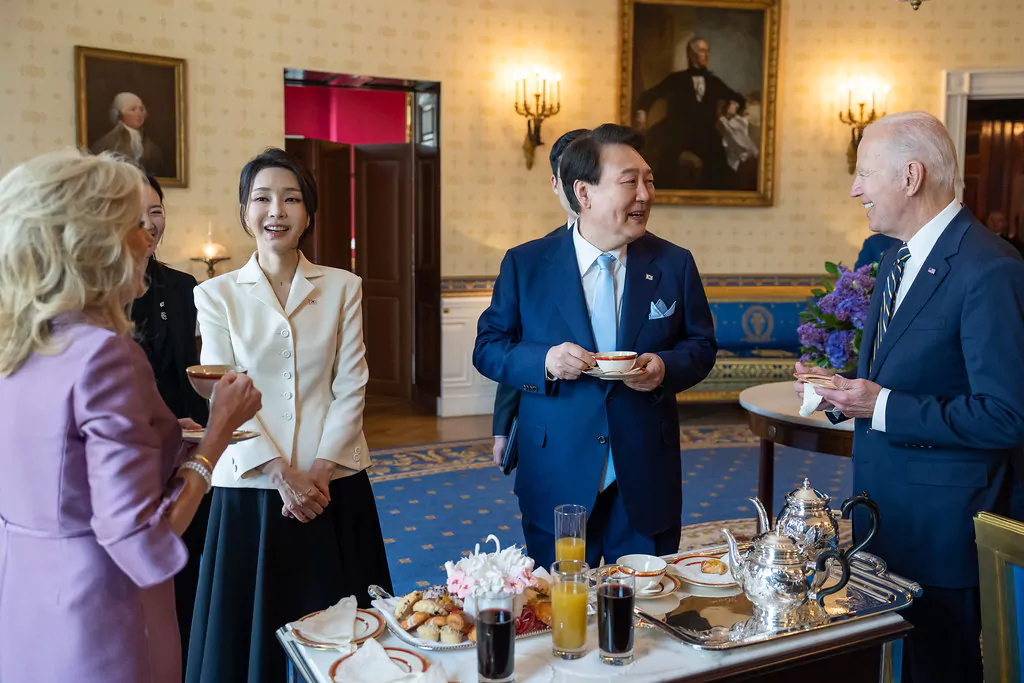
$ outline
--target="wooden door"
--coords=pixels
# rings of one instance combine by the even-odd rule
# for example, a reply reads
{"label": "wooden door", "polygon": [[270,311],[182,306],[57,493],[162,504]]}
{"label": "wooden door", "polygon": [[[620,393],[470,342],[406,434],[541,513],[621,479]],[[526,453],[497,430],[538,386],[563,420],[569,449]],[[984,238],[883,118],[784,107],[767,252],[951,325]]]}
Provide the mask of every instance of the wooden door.
{"label": "wooden door", "polygon": [[412,284],[413,212],[412,199],[413,156],[411,144],[378,144],[354,146],[356,273],[363,278],[363,302],[364,336],[369,374],[367,394],[374,395],[412,398]]}
{"label": "wooden door", "polygon": [[351,165],[351,149],[349,145],[322,140],[288,138],[286,142],[286,150],[300,158],[310,169],[317,183],[318,191],[318,210],[315,217],[316,226],[313,235],[306,239],[301,248],[306,258],[312,262],[330,267],[352,270]]}
{"label": "wooden door", "polygon": [[420,410],[435,415],[441,388],[441,307],[440,286],[441,282],[440,245],[440,164],[438,148],[427,145],[416,145],[414,149],[414,179],[413,188],[415,212],[414,221],[414,376],[413,401]]}
{"label": "wooden door", "polygon": [[993,211],[1002,211],[1007,218],[1010,236],[1020,239],[1024,220],[1024,197],[1019,196],[1024,183],[1024,99],[969,102],[965,155],[965,179],[964,202],[979,220],[985,222]]}

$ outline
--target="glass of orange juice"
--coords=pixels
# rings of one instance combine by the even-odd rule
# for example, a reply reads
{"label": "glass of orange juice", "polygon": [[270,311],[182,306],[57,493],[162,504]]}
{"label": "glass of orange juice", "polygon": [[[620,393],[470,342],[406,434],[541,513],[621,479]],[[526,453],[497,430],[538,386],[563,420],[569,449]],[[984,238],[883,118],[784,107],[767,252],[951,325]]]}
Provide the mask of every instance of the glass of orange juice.
{"label": "glass of orange juice", "polygon": [[588,615],[588,604],[589,582],[587,577],[589,570],[587,563],[577,560],[561,560],[552,564],[551,569],[552,625],[552,650],[554,655],[563,659],[577,659],[583,657],[586,652],[586,635]]}
{"label": "glass of orange juice", "polygon": [[585,506],[570,504],[566,504],[555,507],[555,561],[566,560],[575,560],[585,563],[587,510]]}

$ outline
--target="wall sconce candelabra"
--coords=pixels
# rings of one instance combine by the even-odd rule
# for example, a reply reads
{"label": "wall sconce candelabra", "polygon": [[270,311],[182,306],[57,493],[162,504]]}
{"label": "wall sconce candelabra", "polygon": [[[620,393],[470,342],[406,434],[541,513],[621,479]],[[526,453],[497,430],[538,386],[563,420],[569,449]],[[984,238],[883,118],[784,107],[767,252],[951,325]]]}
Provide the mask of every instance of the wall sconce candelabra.
{"label": "wall sconce candelabra", "polygon": [[838,113],[840,122],[851,127],[851,141],[847,151],[848,170],[851,175],[856,171],[857,149],[867,126],[885,115],[889,86],[860,77],[857,82],[852,80],[839,86],[839,96]]}
{"label": "wall sconce candelabra", "polygon": [[[559,113],[560,109],[560,74],[543,74],[535,64],[533,94],[529,93],[528,77],[524,74],[516,81],[515,104],[515,112],[527,119],[527,132],[523,146],[526,166],[530,170],[533,166],[535,149],[543,144],[541,137],[541,126],[543,121]],[[533,103],[529,102],[532,97]]]}
{"label": "wall sconce candelabra", "polygon": [[213,242],[212,231],[212,221],[208,225],[208,231],[207,240],[202,249],[202,257],[192,257],[190,260],[205,263],[207,267],[207,277],[211,278],[215,276],[215,267],[218,263],[231,259],[226,255],[227,251],[225,247],[217,243]]}

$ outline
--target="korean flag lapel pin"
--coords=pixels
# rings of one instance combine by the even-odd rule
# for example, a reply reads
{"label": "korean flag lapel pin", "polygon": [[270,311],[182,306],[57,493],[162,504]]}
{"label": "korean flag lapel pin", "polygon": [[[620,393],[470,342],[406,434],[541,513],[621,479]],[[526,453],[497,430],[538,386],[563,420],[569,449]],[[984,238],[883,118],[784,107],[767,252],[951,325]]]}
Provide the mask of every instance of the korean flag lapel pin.
{"label": "korean flag lapel pin", "polygon": [[646,273],[646,280],[651,281],[653,281],[653,275],[648,273],[647,275]]}

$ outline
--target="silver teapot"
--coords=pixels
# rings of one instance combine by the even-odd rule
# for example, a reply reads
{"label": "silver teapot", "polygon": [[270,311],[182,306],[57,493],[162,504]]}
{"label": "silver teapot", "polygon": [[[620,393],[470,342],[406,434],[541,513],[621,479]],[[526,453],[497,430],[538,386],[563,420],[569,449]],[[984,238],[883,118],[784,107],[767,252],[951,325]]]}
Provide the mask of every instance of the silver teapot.
{"label": "silver teapot", "polygon": [[[788,493],[777,517],[776,528],[780,533],[793,537],[803,544],[809,561],[814,562],[821,551],[838,549],[839,535],[838,521],[829,505],[831,498],[826,494],[810,486],[809,479],[804,478],[802,486]],[[846,552],[847,557],[852,557],[872,540],[880,525],[880,514],[877,506],[864,492],[844,501],[841,506],[841,518],[848,519],[854,507],[863,506],[868,511],[871,521],[869,530],[861,542]]]}
{"label": "silver teapot", "polygon": [[[775,627],[791,626],[800,620],[801,609],[811,600],[822,606],[825,597],[843,589],[850,578],[850,565],[846,554],[830,549],[819,552],[812,566],[802,542],[778,530],[770,528],[766,511],[758,499],[752,498],[758,513],[758,534],[753,538],[751,547],[745,554],[741,554],[736,540],[727,529],[723,529],[729,544],[729,560],[733,576],[754,607],[755,617]],[[831,573],[827,566],[829,559],[837,561],[842,569],[842,577],[838,583],[827,588],[822,587]]]}

